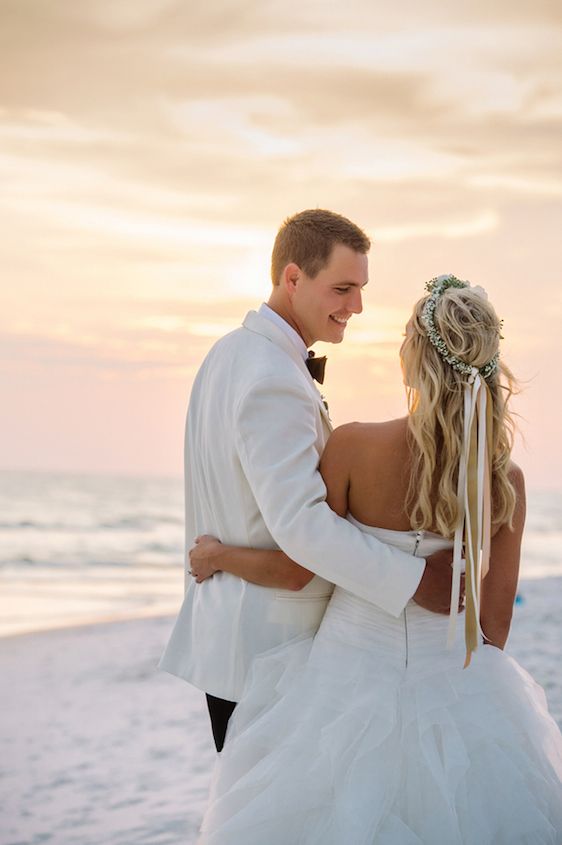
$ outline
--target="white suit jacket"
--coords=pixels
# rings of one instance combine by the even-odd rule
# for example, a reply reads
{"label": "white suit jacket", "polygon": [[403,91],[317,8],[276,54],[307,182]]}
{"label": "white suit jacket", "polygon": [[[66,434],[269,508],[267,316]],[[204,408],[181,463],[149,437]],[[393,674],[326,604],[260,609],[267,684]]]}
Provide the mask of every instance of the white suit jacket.
{"label": "white suit jacket", "polygon": [[335,514],[325,502],[326,489],[317,466],[331,428],[322,400],[299,352],[280,327],[252,310],[239,328],[217,342],[204,361],[194,383],[186,422],[185,455],[186,546],[189,550],[198,534],[208,533],[229,544],[259,548],[279,548],[317,575],[300,592],[261,587],[221,571],[199,585],[187,574],[185,598],[159,667],[183,678],[208,693],[234,702],[239,700],[250,663],[256,655],[301,634],[316,632],[335,583],[398,616],[417,588],[425,562],[384,544]]}

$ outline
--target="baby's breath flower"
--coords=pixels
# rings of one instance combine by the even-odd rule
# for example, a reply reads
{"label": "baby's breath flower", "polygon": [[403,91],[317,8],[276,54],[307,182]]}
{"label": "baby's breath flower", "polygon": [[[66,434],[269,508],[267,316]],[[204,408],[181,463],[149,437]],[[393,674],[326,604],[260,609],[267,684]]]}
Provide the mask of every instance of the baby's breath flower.
{"label": "baby's breath flower", "polygon": [[[424,306],[421,318],[429,340],[444,360],[455,370],[464,375],[472,375],[473,366],[463,361],[448,349],[435,324],[434,317],[436,307],[440,296],[449,288],[469,288],[470,284],[457,278],[453,275],[443,275],[433,279],[426,283],[425,288],[428,292],[429,296]],[[485,380],[495,373],[499,364],[499,351],[491,360],[477,371]],[[500,331],[503,326],[503,321],[500,321]],[[478,292],[482,291],[481,287]]]}

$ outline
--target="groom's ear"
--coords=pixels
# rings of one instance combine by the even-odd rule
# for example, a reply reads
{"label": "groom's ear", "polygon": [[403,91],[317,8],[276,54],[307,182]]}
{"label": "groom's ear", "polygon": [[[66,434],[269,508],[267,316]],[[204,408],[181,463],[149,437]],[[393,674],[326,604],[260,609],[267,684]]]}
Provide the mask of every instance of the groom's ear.
{"label": "groom's ear", "polygon": [[290,263],[284,268],[281,279],[281,284],[284,288],[290,300],[292,300],[297,288],[299,280],[302,276],[302,272],[299,266],[294,263]]}

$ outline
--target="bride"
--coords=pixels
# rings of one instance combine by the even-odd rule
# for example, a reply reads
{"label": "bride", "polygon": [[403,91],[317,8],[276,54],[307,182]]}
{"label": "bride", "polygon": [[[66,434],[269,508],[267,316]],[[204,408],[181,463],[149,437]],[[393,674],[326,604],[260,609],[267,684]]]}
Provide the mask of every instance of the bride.
{"label": "bride", "polygon": [[[224,749],[217,762],[199,841],[200,845],[453,845],[459,843],[506,845],[562,842],[562,737],[547,710],[543,691],[503,649],[508,636],[516,588],[525,511],[524,479],[521,470],[510,461],[512,423],[508,408],[514,378],[499,357],[500,323],[483,290],[446,275],[427,284],[428,293],[415,305],[400,353],[409,406],[408,418],[373,424],[348,424],[334,431],[320,463],[330,507],[363,530],[414,555],[427,556],[442,548],[453,548],[453,607],[457,607],[466,558],[466,611],[446,617],[430,613],[411,601],[398,619],[336,586],[317,636],[292,641],[257,658],[230,725]],[[213,566],[259,582],[260,564],[283,552],[235,549],[204,537],[194,554]],[[464,617],[464,637],[454,628]]]}

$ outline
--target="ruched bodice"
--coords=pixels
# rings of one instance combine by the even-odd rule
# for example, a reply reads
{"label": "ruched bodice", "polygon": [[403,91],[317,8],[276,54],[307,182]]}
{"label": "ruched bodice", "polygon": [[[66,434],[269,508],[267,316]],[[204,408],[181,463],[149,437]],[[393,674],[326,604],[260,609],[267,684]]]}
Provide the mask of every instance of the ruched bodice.
{"label": "ruched bodice", "polygon": [[447,539],[440,535],[429,531],[401,531],[381,528],[367,525],[355,519],[352,515],[348,514],[347,519],[361,530],[374,536],[382,542],[396,547],[417,557],[426,557],[442,549],[452,548],[452,540]]}
{"label": "ruched bodice", "polygon": [[[376,649],[380,654],[384,653],[386,660],[397,667],[412,667],[413,663],[425,660],[432,661],[437,655],[452,657],[461,663],[464,659],[464,648],[461,635],[451,652],[446,649],[448,616],[427,611],[411,600],[400,615],[395,617],[361,598],[340,588],[336,587],[317,636],[317,647],[326,639],[341,639],[363,649]],[[349,515],[348,519],[363,531],[371,534],[383,542],[397,547],[406,552],[419,557],[426,557],[442,549],[452,548],[452,542],[435,533],[420,531],[399,531],[367,526]]]}

